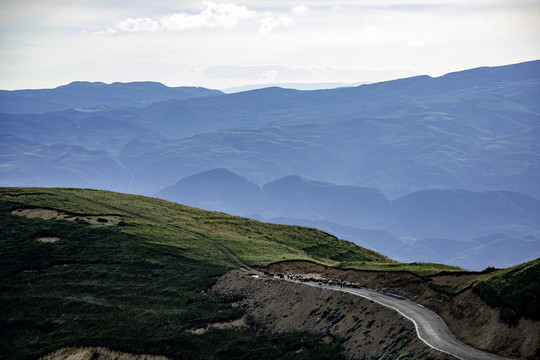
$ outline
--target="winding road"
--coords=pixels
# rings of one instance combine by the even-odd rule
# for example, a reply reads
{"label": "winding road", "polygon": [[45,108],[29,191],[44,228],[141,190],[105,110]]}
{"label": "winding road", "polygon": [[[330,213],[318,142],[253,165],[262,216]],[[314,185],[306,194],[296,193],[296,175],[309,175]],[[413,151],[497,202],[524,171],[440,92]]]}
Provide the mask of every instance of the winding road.
{"label": "winding road", "polygon": [[452,335],[443,320],[435,313],[419,304],[397,295],[393,294],[385,293],[365,288],[355,288],[335,286],[313,282],[305,282],[289,279],[284,279],[291,282],[303,284],[328,290],[344,292],[363,297],[390,308],[396,311],[400,314],[414,323],[419,338],[430,347],[463,360],[498,360],[509,359],[503,357],[478,350],[460,342]]}
{"label": "winding road", "polygon": [[[322,283],[307,281],[302,282],[285,277],[283,280],[333,291],[345,292],[371,300],[394,310],[414,323],[419,338],[430,347],[463,360],[500,360],[509,359],[475,349],[456,340],[450,332],[442,319],[435,313],[419,304],[397,295],[388,293],[379,292],[371,289],[334,286]],[[218,252],[228,264],[242,271],[262,275],[260,271],[252,268],[242,261],[222,243],[195,232],[184,229],[177,225],[159,222],[162,226],[170,227],[190,235],[204,242]],[[153,222],[159,221],[86,197],[75,195],[77,197],[121,213]]]}

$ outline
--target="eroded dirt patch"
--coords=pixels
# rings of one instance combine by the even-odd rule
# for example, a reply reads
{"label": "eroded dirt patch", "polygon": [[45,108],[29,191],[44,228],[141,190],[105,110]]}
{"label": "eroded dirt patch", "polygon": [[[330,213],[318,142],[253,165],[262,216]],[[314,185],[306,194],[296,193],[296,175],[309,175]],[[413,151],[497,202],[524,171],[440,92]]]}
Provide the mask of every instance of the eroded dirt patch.
{"label": "eroded dirt patch", "polygon": [[0,196],[7,198],[26,198],[35,197],[43,195],[48,195],[50,194],[40,193],[24,193],[20,194],[14,193],[0,193]]}
{"label": "eroded dirt patch", "polygon": [[20,216],[24,216],[28,218],[37,218],[45,220],[55,220],[78,221],[84,221],[94,225],[103,225],[108,226],[117,225],[123,221],[122,217],[115,215],[90,215],[72,214],[54,209],[38,208],[24,208],[20,209],[12,210],[11,214]]}
{"label": "eroded dirt patch", "polygon": [[56,237],[48,236],[46,237],[36,237],[35,240],[40,242],[49,243],[53,243],[61,239],[62,238]]}
{"label": "eroded dirt patch", "polygon": [[431,279],[431,283],[442,286],[447,286],[453,288],[459,288],[477,279],[482,274],[466,274],[464,275],[445,275],[433,276]]}
{"label": "eroded dirt patch", "polygon": [[241,318],[236,320],[226,322],[222,322],[209,324],[205,327],[201,327],[190,330],[189,331],[196,334],[203,334],[210,330],[217,329],[221,330],[228,329],[237,329],[235,330],[242,329],[248,327],[246,317],[245,315]]}
{"label": "eroded dirt patch", "polygon": [[54,351],[39,359],[42,360],[169,360],[169,358],[163,356],[142,354],[135,354],[111,350],[103,347],[66,347]]}

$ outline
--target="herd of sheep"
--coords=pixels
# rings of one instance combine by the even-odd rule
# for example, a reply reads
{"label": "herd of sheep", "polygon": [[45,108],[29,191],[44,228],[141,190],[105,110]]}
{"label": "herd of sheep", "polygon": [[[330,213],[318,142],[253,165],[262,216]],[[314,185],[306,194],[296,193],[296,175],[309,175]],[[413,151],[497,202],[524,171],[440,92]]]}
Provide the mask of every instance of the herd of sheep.
{"label": "herd of sheep", "polygon": [[280,273],[274,274],[268,272],[264,272],[264,275],[270,277],[280,279],[285,279],[294,281],[307,282],[315,282],[320,285],[324,284],[342,287],[346,287],[361,288],[366,286],[363,284],[351,282],[342,279],[328,278],[322,277],[321,274],[311,273],[296,273],[288,272],[285,274]]}

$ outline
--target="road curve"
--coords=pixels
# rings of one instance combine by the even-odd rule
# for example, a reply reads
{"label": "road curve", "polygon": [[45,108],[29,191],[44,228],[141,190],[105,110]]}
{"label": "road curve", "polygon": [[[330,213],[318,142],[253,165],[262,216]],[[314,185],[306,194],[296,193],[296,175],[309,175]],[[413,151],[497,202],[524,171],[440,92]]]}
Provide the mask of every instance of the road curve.
{"label": "road curve", "polygon": [[443,320],[435,313],[419,304],[397,295],[386,293],[364,288],[355,288],[335,286],[313,282],[302,282],[290,279],[285,279],[289,281],[334,291],[339,291],[348,293],[366,298],[397,311],[400,314],[414,323],[419,338],[430,347],[463,360],[499,360],[510,359],[478,350],[460,342],[451,334]]}

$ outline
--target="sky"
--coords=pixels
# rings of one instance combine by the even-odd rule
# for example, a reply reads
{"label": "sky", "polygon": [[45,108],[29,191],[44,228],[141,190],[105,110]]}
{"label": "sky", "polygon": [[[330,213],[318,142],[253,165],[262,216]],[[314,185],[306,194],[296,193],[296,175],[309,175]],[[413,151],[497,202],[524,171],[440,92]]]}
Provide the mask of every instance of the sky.
{"label": "sky", "polygon": [[343,1],[313,0],[249,0],[245,1],[227,0],[1,0],[0,5],[0,89],[50,88],[76,81],[128,82],[133,81],[158,81],[170,86],[201,86],[220,89],[250,84],[275,83],[375,82],[423,74],[434,76],[475,67],[504,65],[540,59],[540,0],[372,0]]}

